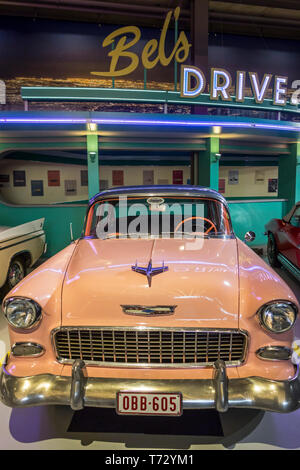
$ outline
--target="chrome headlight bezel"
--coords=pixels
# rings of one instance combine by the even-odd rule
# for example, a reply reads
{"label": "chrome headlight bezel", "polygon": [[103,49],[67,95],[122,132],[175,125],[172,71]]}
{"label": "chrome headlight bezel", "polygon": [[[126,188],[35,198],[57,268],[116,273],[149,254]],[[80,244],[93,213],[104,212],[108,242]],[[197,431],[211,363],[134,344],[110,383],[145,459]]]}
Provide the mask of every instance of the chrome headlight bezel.
{"label": "chrome headlight bezel", "polygon": [[[273,301],[268,302],[261,306],[257,313],[260,325],[266,330],[270,333],[276,334],[280,334],[285,333],[291,330],[293,327],[296,321],[298,312],[298,308],[297,305],[290,301],[278,299]],[[269,327],[266,323],[264,316],[265,315],[267,310],[273,306],[277,306],[278,308],[283,307],[288,307],[288,308],[293,310],[294,314],[294,318],[292,322],[289,326],[283,329],[279,330],[278,331]]]}
{"label": "chrome headlight bezel", "polygon": [[[5,317],[10,326],[15,330],[20,331],[30,331],[36,328],[40,322],[42,317],[42,310],[40,306],[37,302],[32,299],[26,297],[20,296],[10,297],[6,299],[3,303],[3,309]],[[11,308],[13,303],[18,304],[24,303],[27,304],[28,309],[31,309],[31,314],[33,317],[32,321],[27,326],[21,325],[23,326],[18,326],[16,322],[12,321],[12,316],[14,312],[9,312],[8,310],[10,306]],[[24,312],[20,312],[20,317],[23,313],[24,316]]]}

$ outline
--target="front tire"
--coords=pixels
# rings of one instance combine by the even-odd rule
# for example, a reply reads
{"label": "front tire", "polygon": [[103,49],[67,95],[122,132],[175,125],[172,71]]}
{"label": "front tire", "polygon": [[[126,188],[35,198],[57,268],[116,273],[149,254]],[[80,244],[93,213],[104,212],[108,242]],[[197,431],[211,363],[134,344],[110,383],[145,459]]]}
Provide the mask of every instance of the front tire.
{"label": "front tire", "polygon": [[16,286],[26,275],[26,267],[25,263],[23,259],[19,257],[12,260],[9,267],[8,272],[6,284],[6,287],[10,290]]}
{"label": "front tire", "polygon": [[268,258],[269,262],[272,267],[280,267],[281,265],[279,261],[278,260],[278,251],[275,239],[272,233],[271,232],[268,236],[267,253]]}

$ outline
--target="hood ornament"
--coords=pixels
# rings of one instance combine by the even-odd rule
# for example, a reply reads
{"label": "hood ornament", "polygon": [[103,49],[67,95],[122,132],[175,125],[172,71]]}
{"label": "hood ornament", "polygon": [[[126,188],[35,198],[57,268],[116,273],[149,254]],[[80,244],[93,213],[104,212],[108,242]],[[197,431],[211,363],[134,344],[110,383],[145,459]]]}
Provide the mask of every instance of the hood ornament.
{"label": "hood ornament", "polygon": [[156,275],[160,274],[166,271],[168,271],[168,267],[164,265],[164,261],[161,267],[152,267],[152,260],[150,260],[147,267],[139,267],[136,261],[135,265],[131,267],[132,270],[143,275],[147,276],[148,284],[150,288],[151,286],[152,277]]}

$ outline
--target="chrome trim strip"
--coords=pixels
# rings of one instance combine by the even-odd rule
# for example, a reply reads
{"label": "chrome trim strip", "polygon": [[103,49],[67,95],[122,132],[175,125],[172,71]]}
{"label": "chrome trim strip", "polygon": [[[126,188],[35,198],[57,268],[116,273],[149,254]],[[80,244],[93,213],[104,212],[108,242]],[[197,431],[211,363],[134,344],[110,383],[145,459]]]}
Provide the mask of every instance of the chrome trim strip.
{"label": "chrome trim strip", "polygon": [[211,198],[219,201],[228,207],[228,202],[221,194],[214,190],[204,187],[187,187],[183,185],[182,187],[170,185],[169,188],[158,186],[151,186],[129,187],[115,188],[98,193],[94,197],[89,200],[89,206],[95,202],[98,202],[105,199],[115,198],[116,196],[139,197],[154,197],[158,196],[167,198],[169,196],[182,197]]}
{"label": "chrome trim strip", "polygon": [[286,257],[280,253],[278,253],[278,258],[279,260],[283,265],[296,279],[300,280],[300,269],[296,266],[289,260]]}
{"label": "chrome trim strip", "polygon": [[261,199],[235,200],[230,200],[230,198],[227,198],[227,202],[229,205],[232,204],[251,203],[266,203],[281,202],[285,202],[289,200],[285,199],[277,199],[275,195],[274,199]]}
{"label": "chrome trim strip", "polygon": [[[32,240],[44,236],[44,233],[39,234],[41,235],[37,235],[33,237],[23,240],[20,241],[3,247],[1,245],[0,250],[0,251],[16,246],[21,244]],[[2,244],[3,243],[8,243],[4,241],[0,243]],[[15,238],[19,238],[21,237],[17,237]]]}
{"label": "chrome trim strip", "polygon": [[[239,329],[234,329],[194,328],[189,327],[185,328],[173,327],[169,328],[163,327],[125,327],[91,326],[87,327],[81,326],[69,326],[67,327],[57,327],[51,331],[51,342],[58,362],[62,364],[73,364],[74,359],[64,359],[59,357],[55,341],[55,334],[60,331],[65,331],[69,334],[70,331],[74,331],[83,330],[88,331],[92,330],[123,331],[147,331],[170,332],[191,332],[196,333],[200,332],[211,333],[229,333],[242,334],[245,338],[245,342],[243,356],[240,361],[226,361],[226,367],[233,367],[242,365],[246,360],[249,348],[249,335],[247,331]],[[88,366],[92,366],[108,368],[140,368],[155,369],[168,368],[183,369],[199,369],[213,367],[215,361],[196,364],[188,363],[151,364],[145,363],[121,363],[93,361],[85,360],[85,364]]]}
{"label": "chrome trim strip", "polygon": [[[176,309],[177,305],[158,305],[154,306],[140,305],[120,305],[124,313],[130,315],[145,316],[150,317],[148,316],[168,315],[172,315]],[[149,312],[151,313],[145,312],[143,314],[143,310],[149,310],[153,312]]]}
{"label": "chrome trim strip", "polygon": [[[89,377],[84,379],[84,394],[83,398],[84,406],[115,408],[116,393],[123,390],[135,392],[173,393],[178,390],[182,393],[184,409],[208,409],[216,407],[216,388],[214,379],[171,380],[129,379],[97,378]],[[253,408],[268,411],[285,413],[294,411],[300,407],[300,382],[298,369],[294,379],[283,381],[272,380],[259,377],[251,377],[228,380],[228,408]],[[8,374],[3,367],[0,377],[0,399],[6,405],[12,407],[18,407],[44,405],[71,405],[71,390],[72,378],[68,376],[58,376],[50,374],[44,374],[27,377],[16,377]]]}

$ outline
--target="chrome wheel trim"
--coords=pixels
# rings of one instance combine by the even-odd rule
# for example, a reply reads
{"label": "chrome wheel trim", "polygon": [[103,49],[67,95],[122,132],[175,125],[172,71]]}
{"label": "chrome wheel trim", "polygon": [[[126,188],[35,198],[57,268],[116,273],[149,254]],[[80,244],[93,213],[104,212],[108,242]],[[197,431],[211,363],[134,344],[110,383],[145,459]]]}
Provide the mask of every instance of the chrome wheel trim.
{"label": "chrome wheel trim", "polygon": [[24,267],[20,261],[13,261],[10,266],[9,268],[8,275],[8,280],[10,287],[13,287],[19,283],[25,276],[25,272]]}

